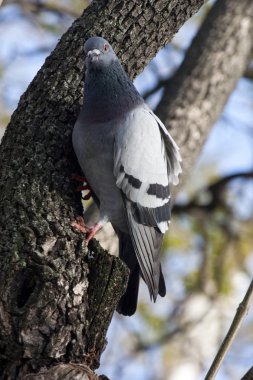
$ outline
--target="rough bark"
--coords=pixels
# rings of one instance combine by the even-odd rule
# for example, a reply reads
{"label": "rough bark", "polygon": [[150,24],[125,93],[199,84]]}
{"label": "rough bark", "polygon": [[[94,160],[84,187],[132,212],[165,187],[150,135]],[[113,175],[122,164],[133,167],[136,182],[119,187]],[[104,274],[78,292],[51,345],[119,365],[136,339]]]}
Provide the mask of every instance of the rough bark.
{"label": "rough bark", "polygon": [[[75,191],[75,186],[70,174],[78,170],[71,143],[71,131],[82,101],[83,55],[83,41],[92,35],[102,35],[110,40],[129,73],[133,78],[162,46],[166,44],[183,23],[202,5],[203,0],[153,1],[134,1],[104,0],[94,2],[72,26],[60,41],[22,97],[3,138],[0,150],[0,227],[1,231],[0,256],[0,379],[22,379],[25,374],[34,373],[42,368],[49,368],[58,363],[83,363],[94,369],[99,365],[99,357],[105,345],[105,335],[117,302],[124,290],[128,273],[121,261],[105,253],[94,243],[87,250],[82,236],[70,228],[70,223],[80,212],[80,199]],[[55,370],[55,379],[60,378]],[[53,378],[52,372],[47,378]]]}
{"label": "rough bark", "polygon": [[181,66],[174,77],[165,85],[163,96],[156,111],[158,115],[169,129],[180,147],[183,160],[183,173],[187,175],[199,154],[204,142],[214,123],[219,117],[228,98],[235,86],[239,78],[243,75],[248,63],[252,47],[253,23],[253,0],[218,0],[213,6],[190,47]]}

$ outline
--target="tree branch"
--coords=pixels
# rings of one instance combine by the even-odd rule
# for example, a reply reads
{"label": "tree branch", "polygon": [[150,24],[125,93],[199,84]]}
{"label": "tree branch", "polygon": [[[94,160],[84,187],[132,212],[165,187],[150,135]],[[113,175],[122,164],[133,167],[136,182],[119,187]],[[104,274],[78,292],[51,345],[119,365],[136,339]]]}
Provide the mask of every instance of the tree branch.
{"label": "tree branch", "polygon": [[230,327],[227,334],[224,339],[216,356],[204,380],[213,380],[215,377],[223,361],[225,356],[231,345],[239,329],[244,317],[248,311],[252,301],[253,297],[253,281],[251,281],[250,285],[247,291],[243,300],[240,304]]}
{"label": "tree branch", "polygon": [[183,158],[183,173],[188,174],[199,154],[205,140],[214,123],[218,119],[227,100],[238,80],[243,74],[248,64],[252,49],[253,9],[253,2],[249,0],[218,0],[211,9],[186,54],[185,59],[173,78],[165,84],[163,95],[156,111],[158,115],[168,128],[180,147]]}
{"label": "tree branch", "polygon": [[[199,190],[195,196],[188,203],[184,204],[175,204],[173,208],[173,213],[178,213],[190,211],[195,209],[198,210],[202,210],[211,211],[218,207],[222,204],[223,191],[227,184],[234,180],[239,178],[248,179],[253,179],[253,171],[247,171],[245,172],[240,172],[229,175],[219,179],[217,181],[212,183],[206,187]],[[200,194],[207,192],[211,194],[210,200],[206,203],[201,203],[198,201]]]}
{"label": "tree branch", "polygon": [[[80,13],[70,7],[66,6],[64,6],[64,4],[57,3],[59,4],[55,4],[52,2],[39,2],[35,0],[4,0],[6,1],[2,4],[5,6],[11,4],[16,4],[23,8],[25,10],[23,11],[28,11],[37,12],[42,10],[45,11],[49,11],[56,14],[61,15],[68,15],[74,18],[80,16]],[[83,7],[85,7],[85,4],[83,4]],[[87,5],[88,7],[88,3],[87,1]]]}
{"label": "tree branch", "polygon": [[169,80],[168,78],[166,79],[160,79],[156,85],[154,87],[142,94],[143,98],[146,100],[147,98],[155,93],[166,85],[167,85]]}
{"label": "tree branch", "polygon": [[245,374],[241,380],[253,380],[253,367],[251,367],[249,371]]}

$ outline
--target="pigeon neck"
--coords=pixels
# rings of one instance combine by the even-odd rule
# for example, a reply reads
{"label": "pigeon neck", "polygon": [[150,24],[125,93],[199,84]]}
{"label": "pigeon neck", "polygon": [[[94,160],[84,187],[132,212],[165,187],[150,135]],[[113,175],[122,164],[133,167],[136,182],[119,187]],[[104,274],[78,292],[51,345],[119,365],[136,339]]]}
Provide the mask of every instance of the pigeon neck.
{"label": "pigeon neck", "polygon": [[143,102],[142,98],[139,94],[128,76],[119,62],[115,61],[111,65],[100,70],[87,70],[84,89],[84,104],[83,109],[85,120],[92,122],[103,122],[118,118],[125,114],[127,112],[133,109]]}

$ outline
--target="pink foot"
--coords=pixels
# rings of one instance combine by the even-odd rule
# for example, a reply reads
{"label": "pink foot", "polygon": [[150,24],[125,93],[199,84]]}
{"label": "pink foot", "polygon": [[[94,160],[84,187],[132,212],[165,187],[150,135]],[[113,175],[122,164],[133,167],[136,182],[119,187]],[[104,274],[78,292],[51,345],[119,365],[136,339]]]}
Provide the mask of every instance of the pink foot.
{"label": "pink foot", "polygon": [[86,240],[87,240],[87,245],[89,242],[102,227],[103,225],[102,223],[102,226],[100,222],[96,223],[92,228],[91,226],[88,236]]}
{"label": "pink foot", "polygon": [[84,200],[88,200],[92,197],[91,192],[90,190],[86,195],[81,198]]}
{"label": "pink foot", "polygon": [[72,177],[72,179],[76,180],[76,181],[84,183],[83,185],[77,187],[76,190],[77,191],[83,191],[87,190],[89,191],[86,195],[81,198],[84,200],[88,200],[92,197],[91,193],[91,189],[87,182],[86,178],[75,174],[73,174]]}
{"label": "pink foot", "polygon": [[74,180],[79,181],[77,182],[81,182],[84,183],[82,182],[87,182],[86,178],[77,174],[72,174],[71,178]]}
{"label": "pink foot", "polygon": [[71,222],[71,226],[83,233],[86,234],[88,229],[89,229],[85,224],[83,218],[80,216],[78,216],[76,220],[76,222]]}
{"label": "pink foot", "polygon": [[90,185],[85,184],[87,185],[83,185],[76,188],[76,191],[80,192],[79,191],[89,190],[90,191],[91,190],[89,186]]}
{"label": "pink foot", "polygon": [[72,222],[71,225],[73,227],[86,235],[88,232],[88,235],[86,239],[88,245],[89,242],[94,236],[104,225],[107,221],[107,219],[105,218],[101,220],[92,227],[87,227],[84,222],[83,218],[80,216],[78,216],[76,222]]}

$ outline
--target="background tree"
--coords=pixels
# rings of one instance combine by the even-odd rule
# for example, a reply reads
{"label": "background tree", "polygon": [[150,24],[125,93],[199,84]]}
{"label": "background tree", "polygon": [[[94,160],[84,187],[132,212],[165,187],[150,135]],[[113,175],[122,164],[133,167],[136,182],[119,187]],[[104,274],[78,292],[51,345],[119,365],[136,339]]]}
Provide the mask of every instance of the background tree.
{"label": "background tree", "polygon": [[[82,362],[93,368],[97,366],[112,313],[123,289],[127,274],[120,261],[100,252],[97,245],[91,246],[87,255],[81,236],[70,229],[70,221],[80,210],[80,200],[74,192],[75,185],[69,177],[76,167],[70,142],[71,130],[80,106],[82,89],[83,61],[82,43],[90,35],[97,34],[118,36],[111,41],[131,76],[136,75],[161,46],[165,44],[188,17],[196,11],[202,2],[176,2],[132,3],[104,1],[93,3],[64,36],[22,98],[8,128],[1,146],[1,205],[3,211],[1,217],[2,236],[1,309],[1,328],[2,376],[22,377],[25,373],[34,372],[43,366],[50,367],[58,362]],[[170,85],[166,81],[164,94],[157,110],[167,125],[173,127],[172,132],[181,146],[185,160],[185,173],[191,168],[191,164],[237,80],[243,73],[247,65],[251,48],[252,16],[252,6],[249,1],[219,1],[210,14],[188,52],[184,62]],[[209,267],[204,259],[199,273],[188,279],[188,290],[208,289],[209,276],[202,276]],[[87,313],[87,275],[88,265],[90,270],[89,289],[90,309]],[[213,254],[217,256],[223,246],[218,242]],[[216,239],[206,236],[206,247]],[[200,223],[203,234],[211,230]],[[138,349],[145,346],[145,342],[138,342]],[[224,275],[221,269],[218,278],[223,279]],[[177,240],[185,241],[180,236],[177,230]],[[69,366],[59,369],[71,371]],[[203,258],[208,256],[203,249]],[[169,87],[173,96],[168,95]],[[181,310],[181,318],[186,313]],[[75,370],[83,370],[79,365]]]}

